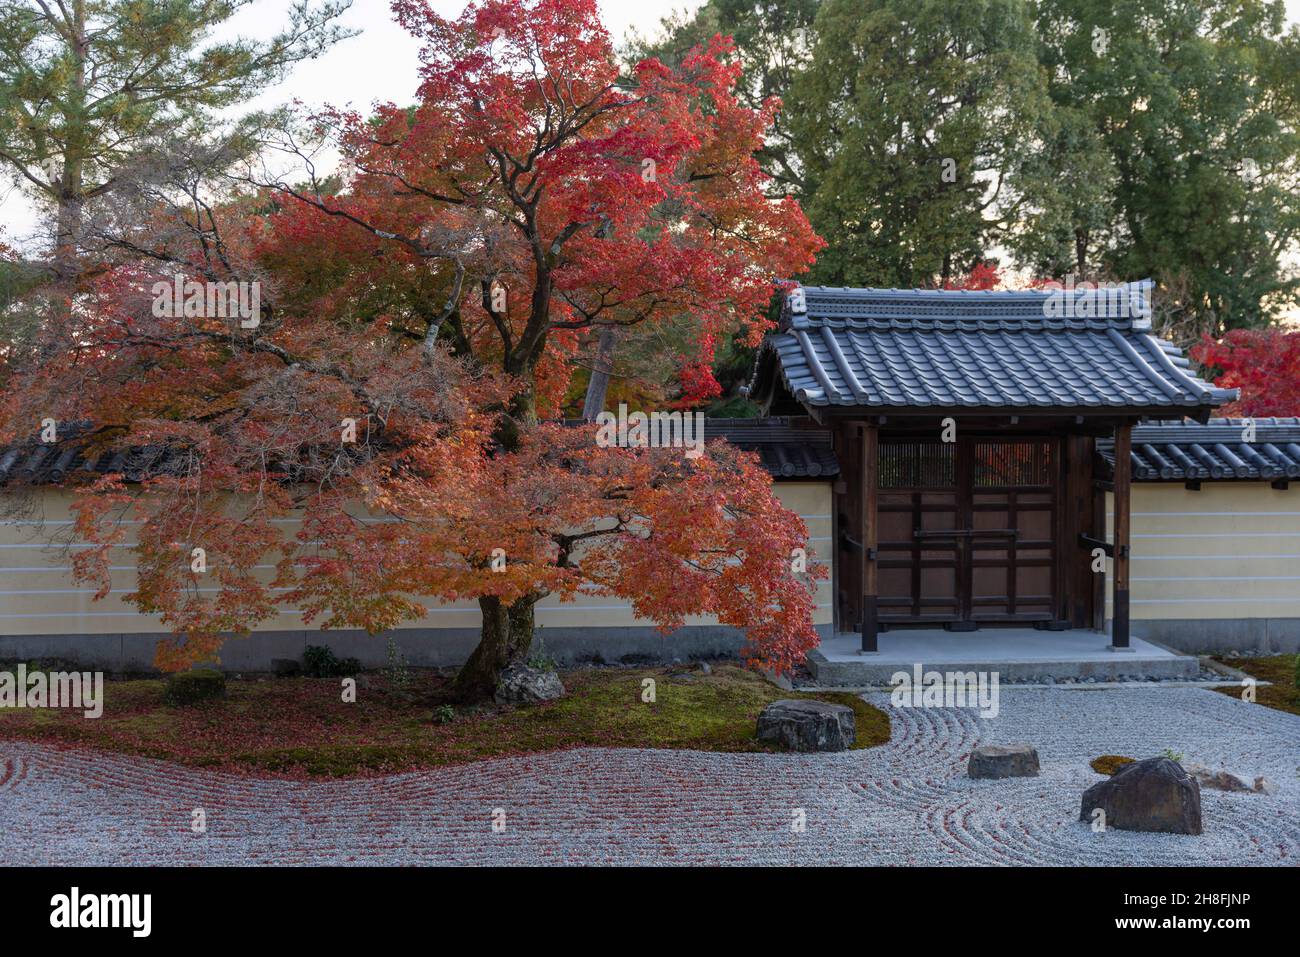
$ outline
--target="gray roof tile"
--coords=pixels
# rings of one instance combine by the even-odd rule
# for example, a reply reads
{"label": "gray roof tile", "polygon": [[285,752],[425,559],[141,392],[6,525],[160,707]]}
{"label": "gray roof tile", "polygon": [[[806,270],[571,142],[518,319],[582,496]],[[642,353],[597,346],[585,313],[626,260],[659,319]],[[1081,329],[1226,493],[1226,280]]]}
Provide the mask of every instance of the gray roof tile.
{"label": "gray roof tile", "polygon": [[1087,291],[1053,293],[1049,291],[984,292],[807,287],[787,297],[781,330],[766,339],[756,372],[754,393],[763,392],[764,361],[776,366],[791,395],[808,407],[925,408],[987,408],[1206,409],[1236,397],[1232,390],[1219,390],[1190,374],[1190,364],[1177,347],[1151,335],[1148,303],[1152,284],[1148,281],[1109,291],[1109,296]]}
{"label": "gray roof tile", "polygon": [[[1255,429],[1254,442],[1242,441],[1248,420],[1215,418],[1204,424],[1186,421],[1147,423],[1133,429],[1131,461],[1134,479],[1140,481],[1269,480],[1300,478],[1300,417],[1287,418],[1259,418],[1252,420]],[[1098,451],[1114,467],[1114,444],[1112,440],[1098,442]]]}
{"label": "gray roof tile", "polygon": [[782,417],[754,419],[735,419],[709,418],[705,420],[705,442],[721,438],[744,450],[758,452],[763,467],[777,479],[830,478],[839,475],[839,464],[833,451],[831,434],[825,430],[801,427]]}

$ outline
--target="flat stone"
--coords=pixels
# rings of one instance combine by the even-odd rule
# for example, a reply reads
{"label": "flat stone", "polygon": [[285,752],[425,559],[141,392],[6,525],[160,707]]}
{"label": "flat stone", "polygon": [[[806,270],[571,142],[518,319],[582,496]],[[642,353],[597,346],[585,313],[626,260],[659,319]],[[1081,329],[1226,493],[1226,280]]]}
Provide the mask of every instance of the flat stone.
{"label": "flat stone", "polygon": [[1029,777],[1038,776],[1040,767],[1037,750],[1028,744],[1012,744],[1010,745],[985,745],[975,748],[971,753],[968,763],[968,773],[971,778],[982,779],[999,779],[1015,777]]}
{"label": "flat stone", "polygon": [[775,742],[792,751],[843,751],[852,746],[856,738],[854,713],[851,707],[808,699],[783,699],[771,703],[764,708],[757,721],[757,736],[760,741]]}
{"label": "flat stone", "polygon": [[1165,757],[1156,757],[1133,763],[1120,768],[1113,776],[1091,787],[1084,793],[1079,820],[1092,823],[1094,809],[1102,808],[1106,827],[1121,830],[1199,835],[1203,832],[1199,783],[1177,762]]}
{"label": "flat stone", "polygon": [[1184,766],[1187,773],[1197,781],[1200,786],[1227,792],[1250,791],[1252,787],[1241,778],[1225,770],[1215,771],[1203,765],[1194,763]]}

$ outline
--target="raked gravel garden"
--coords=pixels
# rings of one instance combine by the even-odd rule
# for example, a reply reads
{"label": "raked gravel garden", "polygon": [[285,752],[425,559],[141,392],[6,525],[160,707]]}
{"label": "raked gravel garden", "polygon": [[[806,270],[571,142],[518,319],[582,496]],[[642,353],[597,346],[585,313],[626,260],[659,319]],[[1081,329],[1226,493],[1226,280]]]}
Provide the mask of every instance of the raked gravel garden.
{"label": "raked gravel garden", "polygon": [[[1288,865],[1300,862],[1300,717],[1197,687],[1003,688],[999,716],[988,720],[972,710],[892,708],[885,694],[866,695],[891,718],[891,739],[881,746],[832,754],[723,753],[625,748],[582,748],[490,759],[402,774],[329,781],[278,780],[189,767],[148,758],[28,741],[0,740],[0,865],[325,864],[487,864]],[[1202,791],[1203,836],[1095,831],[1077,820],[1082,792],[1103,778],[1088,766],[1098,754],[1152,756],[1164,753],[1276,783],[1276,793]],[[1041,774],[1034,778],[971,780],[965,771],[969,754],[978,744],[1031,742],[1041,757]],[[195,831],[195,809],[202,809],[205,828]]]}

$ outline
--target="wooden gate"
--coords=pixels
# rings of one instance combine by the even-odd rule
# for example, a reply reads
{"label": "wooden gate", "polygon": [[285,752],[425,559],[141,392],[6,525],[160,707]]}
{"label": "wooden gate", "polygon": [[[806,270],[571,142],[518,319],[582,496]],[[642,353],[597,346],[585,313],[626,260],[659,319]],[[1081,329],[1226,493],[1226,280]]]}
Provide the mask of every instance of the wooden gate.
{"label": "wooden gate", "polygon": [[1060,464],[1060,442],[1054,438],[984,438],[970,435],[951,443],[925,439],[881,439],[879,463],[879,620],[885,624],[941,624],[955,630],[973,629],[980,624],[1050,622],[1057,616],[1055,481]]}

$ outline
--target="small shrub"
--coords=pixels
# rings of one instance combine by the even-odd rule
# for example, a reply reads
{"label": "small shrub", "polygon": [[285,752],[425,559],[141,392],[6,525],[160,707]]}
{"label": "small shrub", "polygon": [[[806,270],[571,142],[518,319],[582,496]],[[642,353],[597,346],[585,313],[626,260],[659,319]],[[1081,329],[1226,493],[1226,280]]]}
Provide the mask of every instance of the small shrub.
{"label": "small shrub", "polygon": [[443,704],[435,707],[432,713],[432,721],[436,724],[445,724],[454,721],[456,716],[454,708],[448,704]]}
{"label": "small shrub", "polygon": [[332,677],[336,674],[339,662],[334,653],[328,646],[316,646],[310,645],[305,648],[303,659],[303,670],[306,675],[319,678]]}
{"label": "small shrub", "polygon": [[1181,763],[1184,756],[1182,752],[1177,752],[1170,748],[1165,748],[1162,753],[1163,756],[1177,763]]}
{"label": "small shrub", "polygon": [[1294,683],[1298,690],[1300,687],[1300,654],[1297,654],[1295,660],[1294,679]]}
{"label": "small shrub", "polygon": [[1117,755],[1103,755],[1091,760],[1090,765],[1095,772],[1108,776],[1112,776],[1122,767],[1128,764],[1135,763],[1135,759],[1130,757]]}
{"label": "small shrub", "polygon": [[549,672],[555,672],[559,669],[556,660],[548,653],[542,640],[538,638],[530,648],[526,663],[530,667],[540,671]]}
{"label": "small shrub", "polygon": [[339,659],[328,646],[306,646],[303,657],[303,671],[307,676],[320,678],[355,676],[363,670],[360,660],[354,657]]}
{"label": "small shrub", "polygon": [[223,698],[226,693],[226,678],[224,674],[214,669],[200,669],[173,674],[167,680],[164,698],[167,703],[174,706],[188,706],[202,701]]}
{"label": "small shrub", "polygon": [[391,684],[398,689],[405,689],[410,685],[413,677],[404,657],[398,650],[394,637],[390,635],[387,641],[387,666],[385,673]]}
{"label": "small shrub", "polygon": [[19,659],[7,659],[0,663],[0,671],[16,676],[18,667],[23,667],[28,675],[61,671],[68,672],[78,672],[84,669],[83,665],[61,658],[27,660]]}

